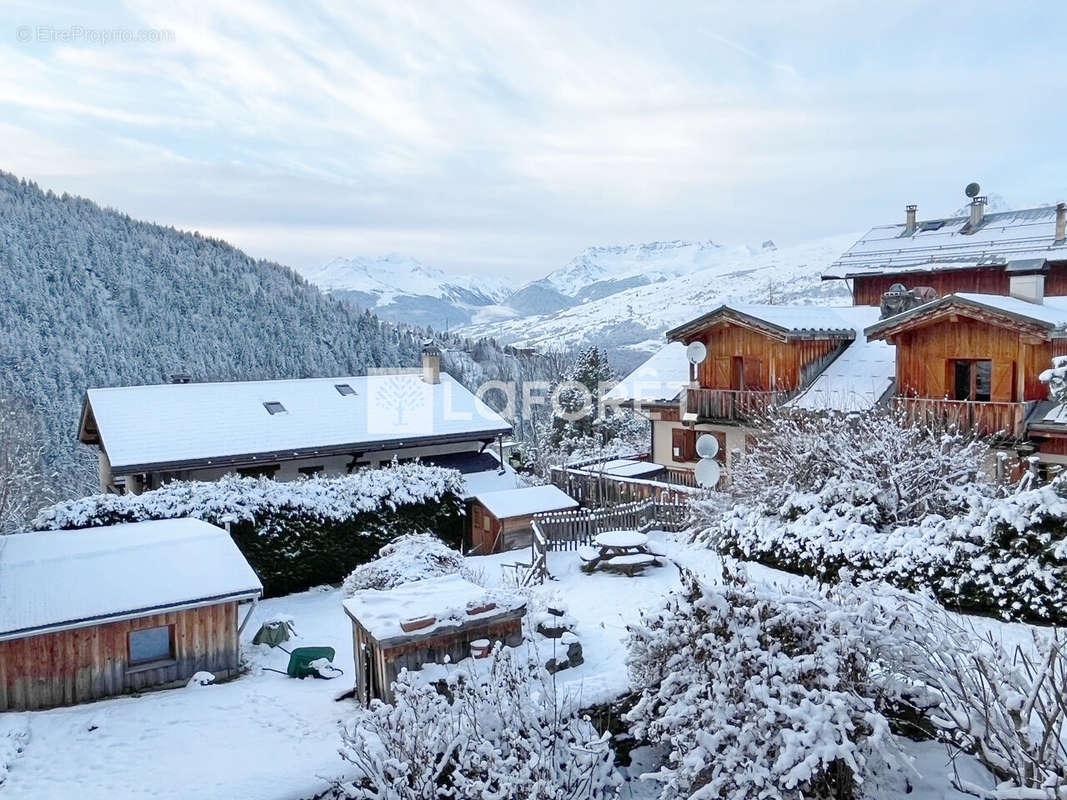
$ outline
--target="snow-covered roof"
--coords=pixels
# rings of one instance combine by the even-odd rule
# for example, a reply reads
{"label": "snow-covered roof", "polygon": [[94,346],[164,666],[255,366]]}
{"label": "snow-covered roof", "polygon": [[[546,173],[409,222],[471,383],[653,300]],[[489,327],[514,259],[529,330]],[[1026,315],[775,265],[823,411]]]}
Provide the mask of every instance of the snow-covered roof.
{"label": "snow-covered roof", "polygon": [[513,468],[505,462],[501,462],[495,453],[489,450],[477,452],[455,453],[429,456],[421,460],[425,463],[440,467],[458,470],[462,476],[464,487],[462,498],[468,500],[481,493],[520,488],[527,485]]}
{"label": "snow-covered roof", "polygon": [[175,384],[89,389],[81,439],[95,444],[94,423],[113,470],[119,474],[146,471],[154,467],[182,465],[223,465],[237,459],[266,461],[449,441],[474,440],[512,431],[507,422],[446,373],[437,385],[424,382],[419,374],[397,373],[381,375],[269,381]]}
{"label": "snow-covered roof", "polygon": [[489,492],[477,495],[476,500],[480,503],[497,519],[503,519],[526,516],[539,513],[576,508],[579,504],[563,491],[552,485],[541,485],[509,490]]}
{"label": "snow-covered roof", "polygon": [[864,327],[877,321],[880,311],[877,307],[858,306],[846,311],[855,326],[856,338],[816,378],[805,391],[788,402],[786,406],[810,410],[840,411],[844,412],[869,410],[875,406],[890,389],[895,377],[895,347],[881,340],[868,340],[863,334]]}
{"label": "snow-covered roof", "polygon": [[733,316],[760,324],[785,335],[807,336],[850,337],[854,334],[851,312],[852,307],[833,307],[801,305],[724,304],[707,313],[666,333],[668,340],[679,341],[713,322],[714,318],[722,315]]}
{"label": "snow-covered roof", "polygon": [[1039,304],[1008,296],[976,293],[954,293],[872,324],[864,331],[867,336],[876,336],[904,322],[923,316],[953,303],[968,305],[980,310],[990,311],[1055,332],[1067,331],[1067,297],[1049,297]]}
{"label": "snow-covered roof", "polygon": [[904,223],[874,227],[843,254],[823,274],[823,279],[836,279],[867,275],[982,267],[1002,267],[1013,261],[1029,259],[1067,260],[1067,241],[1055,240],[1056,206],[1045,206],[1026,210],[987,213],[977,230],[967,234],[969,216],[920,221],[913,233],[907,234]]}
{"label": "snow-covered roof", "polygon": [[[421,637],[441,633],[444,628],[457,628],[467,623],[487,619],[525,609],[525,600],[519,596],[499,590],[489,591],[456,575],[447,575],[410,582],[386,590],[368,589],[357,591],[343,603],[346,613],[358,622],[381,644],[397,638]],[[401,627],[404,621],[433,617],[433,624],[406,632]],[[469,614],[468,610],[489,607],[477,614]]]}
{"label": "snow-covered roof", "polygon": [[103,622],[139,617],[185,607],[260,596],[262,584],[228,534],[219,528],[199,520],[189,518],[121,524],[76,530],[23,533],[0,537],[0,640],[26,637],[49,631],[86,627]]}
{"label": "snow-covered roof", "polygon": [[584,467],[586,471],[602,473],[621,477],[641,477],[662,471],[664,467],[654,462],[623,458],[619,458]]}
{"label": "snow-covered roof", "polygon": [[680,342],[671,342],[659,350],[611,389],[604,397],[605,401],[628,401],[636,403],[653,403],[659,401],[674,401],[688,384],[690,364],[687,358],[685,345]]}

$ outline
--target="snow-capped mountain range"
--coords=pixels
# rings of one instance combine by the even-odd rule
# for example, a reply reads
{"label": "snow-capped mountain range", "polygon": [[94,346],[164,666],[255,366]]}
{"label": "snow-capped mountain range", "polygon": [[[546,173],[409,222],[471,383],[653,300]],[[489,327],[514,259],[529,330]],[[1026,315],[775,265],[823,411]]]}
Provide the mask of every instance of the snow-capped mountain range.
{"label": "snow-capped mountain range", "polygon": [[392,320],[442,328],[454,327],[471,321],[473,309],[500,303],[506,300],[513,290],[506,282],[486,277],[452,274],[426,265],[411,257],[398,254],[391,254],[379,257],[337,258],[317,268],[304,270],[304,278],[328,293],[374,311],[379,315]]}
{"label": "snow-capped mountain range", "polygon": [[722,245],[712,241],[675,241],[588,248],[564,266],[514,291],[501,282],[478,276],[456,275],[426,266],[411,257],[392,255],[379,258],[340,258],[304,275],[322,289],[392,320],[454,330],[474,337],[489,336],[503,343],[521,343],[545,350],[596,344],[607,348],[619,369],[630,368],[661,343],[664,331],[724,302],[849,302],[849,294],[842,283],[820,281],[821,271],[859,237],[850,234],[778,249],[770,239],[758,247]]}

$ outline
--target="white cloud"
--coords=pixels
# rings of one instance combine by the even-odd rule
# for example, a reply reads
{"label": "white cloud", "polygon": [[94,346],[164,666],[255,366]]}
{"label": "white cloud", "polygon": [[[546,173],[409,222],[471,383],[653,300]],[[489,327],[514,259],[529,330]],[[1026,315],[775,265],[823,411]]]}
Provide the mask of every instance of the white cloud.
{"label": "white cloud", "polygon": [[227,236],[258,254],[306,267],[341,253],[405,251],[433,264],[537,276],[591,243],[680,237],[788,241],[879,223],[909,201],[932,209],[954,203],[960,185],[975,177],[1006,195],[1053,197],[1064,190],[1056,25],[1067,13],[1044,3],[983,10],[951,1],[932,9],[913,0],[874,10],[843,2],[732,4],[677,3],[516,4],[487,0],[442,3],[329,0],[289,5],[132,0],[123,8],[75,5],[39,20],[35,5],[16,6],[11,23],[171,29],[176,41],[156,44],[47,45],[0,38],[0,147],[8,156],[2,167],[151,219]]}

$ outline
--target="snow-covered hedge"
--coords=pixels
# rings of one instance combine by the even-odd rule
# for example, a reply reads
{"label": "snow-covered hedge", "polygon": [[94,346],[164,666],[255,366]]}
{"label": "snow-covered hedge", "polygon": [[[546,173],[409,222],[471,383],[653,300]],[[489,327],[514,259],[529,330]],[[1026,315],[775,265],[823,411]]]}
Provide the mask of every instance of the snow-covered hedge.
{"label": "snow-covered hedge", "polygon": [[999,498],[973,493],[964,509],[952,516],[928,515],[917,523],[880,528],[875,522],[880,518],[867,501],[835,483],[816,493],[794,493],[779,508],[736,506],[703,534],[705,540],[726,554],[834,582],[846,568],[861,580],[879,579],[908,590],[929,590],[946,606],[965,611],[995,614],[1005,619],[1061,624],[1067,621],[1067,481],[1063,481]]}
{"label": "snow-covered hedge", "polygon": [[774,800],[897,796],[906,764],[878,703],[886,687],[872,684],[873,667],[883,655],[871,649],[893,623],[875,603],[845,607],[830,602],[814,592],[783,594],[780,590],[738,582],[708,588],[685,574],[682,588],[658,611],[649,613],[631,630],[629,664],[632,685],[639,687],[639,699],[627,716],[636,737],[662,747],[669,757],[655,777],[662,782],[660,800],[689,799]]}
{"label": "snow-covered hedge", "polygon": [[367,589],[387,589],[413,581],[453,574],[463,574],[467,572],[466,562],[461,553],[445,544],[437,536],[427,533],[417,533],[403,536],[381,548],[376,559],[358,567],[344,580],[343,587],[344,594],[349,597],[356,591]]}
{"label": "snow-covered hedge", "polygon": [[40,511],[33,525],[39,530],[80,528],[154,519],[196,517],[221,526],[230,523],[232,536],[261,579],[268,595],[285,594],[319,584],[340,582],[353,568],[375,557],[381,547],[401,535],[419,531],[434,531],[457,543],[461,532],[461,504],[462,478],[457,471],[411,463],[366,470],[349,475],[280,482],[265,478],[226,477],[217,482],[175,482],[139,495],[101,494],[58,504]]}
{"label": "snow-covered hedge", "polygon": [[390,706],[375,700],[343,730],[341,756],[354,764],[361,778],[334,786],[333,797],[355,800],[426,800],[433,798],[490,798],[497,800],[605,800],[615,796],[620,781],[607,735],[599,735],[589,720],[579,715],[575,699],[557,694],[553,682],[543,670],[534,673],[514,660],[508,650],[497,650],[486,670],[474,669],[468,660],[449,676],[441,690],[404,671],[394,685],[395,703]]}

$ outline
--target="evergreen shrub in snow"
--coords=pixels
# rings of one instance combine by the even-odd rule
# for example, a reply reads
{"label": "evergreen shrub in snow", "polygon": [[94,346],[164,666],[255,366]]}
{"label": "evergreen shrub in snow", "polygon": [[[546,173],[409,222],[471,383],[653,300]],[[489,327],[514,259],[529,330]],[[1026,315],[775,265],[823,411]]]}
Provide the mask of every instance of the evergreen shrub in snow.
{"label": "evergreen shrub in snow", "polygon": [[990,454],[982,441],[908,425],[888,413],[847,418],[776,418],[751,452],[742,456],[732,476],[733,507],[724,513],[716,507],[699,538],[726,554],[835,583],[844,569],[862,580],[882,580],[909,590],[930,590],[942,603],[961,610],[995,614],[1007,619],[1062,623],[1067,620],[1067,481],[1007,495],[979,470]]}
{"label": "evergreen shrub in snow", "polygon": [[388,589],[408,582],[447,575],[468,573],[464,558],[460,552],[448,546],[435,535],[427,533],[418,533],[403,536],[382,547],[376,559],[358,567],[344,580],[343,587],[344,594],[350,597],[356,591],[367,589]]}
{"label": "evergreen shrub in snow", "polygon": [[784,594],[779,590],[730,581],[723,587],[703,587],[690,575],[683,575],[683,585],[659,612],[649,613],[631,630],[629,664],[632,685],[639,688],[639,699],[627,716],[635,737],[663,747],[670,755],[654,779],[662,781],[660,800],[729,798],[736,800],[847,798],[861,795],[894,796],[906,764],[875,699],[884,696],[885,688],[871,683],[871,666],[885,656],[877,648],[891,648],[893,615],[876,603],[838,605],[817,594]]}
{"label": "evergreen shrub in snow", "polygon": [[457,471],[410,463],[378,469],[366,469],[349,475],[280,482],[265,478],[226,477],[217,482],[175,482],[139,495],[101,494],[58,504],[41,511],[33,522],[37,530],[82,528],[145,520],[196,517],[220,526],[230,523],[233,538],[261,579],[267,596],[286,594],[320,584],[340,582],[353,568],[375,557],[381,547],[401,535],[417,531],[434,530],[457,541],[461,531],[462,479]]}
{"label": "evergreen shrub in snow", "polygon": [[343,730],[341,755],[355,766],[361,778],[335,786],[334,797],[349,800],[428,800],[432,798],[491,798],[495,800],[600,800],[614,796],[620,781],[607,735],[599,735],[589,720],[579,715],[574,699],[558,695],[550,678],[543,670],[534,672],[514,661],[509,651],[497,649],[484,669],[459,667],[440,688],[432,686],[411,673],[403,672],[395,685],[395,703],[391,706],[375,700]]}

